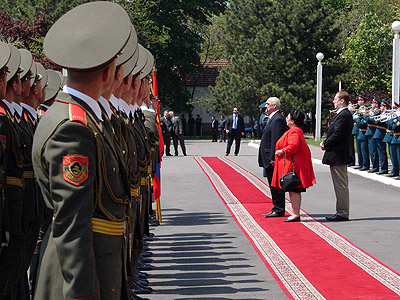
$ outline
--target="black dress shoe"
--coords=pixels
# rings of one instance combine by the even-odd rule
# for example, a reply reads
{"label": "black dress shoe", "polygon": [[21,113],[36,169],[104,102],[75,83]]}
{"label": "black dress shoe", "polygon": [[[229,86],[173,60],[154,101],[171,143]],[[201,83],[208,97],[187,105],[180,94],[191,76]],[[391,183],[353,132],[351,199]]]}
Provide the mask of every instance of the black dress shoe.
{"label": "black dress shoe", "polygon": [[168,153],[167,152],[166,156],[174,156],[172,154]]}
{"label": "black dress shoe", "polygon": [[386,175],[386,177],[395,177],[399,175],[397,174],[390,174]]}
{"label": "black dress shoe", "polygon": [[378,172],[379,175],[388,174],[388,171],[386,170],[382,170]]}
{"label": "black dress shoe", "polygon": [[225,153],[225,156],[229,156],[229,153]]}
{"label": "black dress shoe", "polygon": [[363,167],[361,166],[358,166],[354,167],[354,169],[361,169]]}
{"label": "black dress shoe", "polygon": [[374,173],[380,171],[377,169],[371,169],[367,172],[370,173]]}
{"label": "black dress shoe", "polygon": [[297,217],[292,219],[288,218],[283,221],[285,222],[300,222],[300,216]]}
{"label": "black dress shoe", "polygon": [[233,155],[237,156],[239,154],[236,153]]}
{"label": "black dress shoe", "polygon": [[335,214],[336,215],[328,216],[327,215],[326,220],[331,221],[337,222],[338,221],[349,221],[349,218],[345,217]]}
{"label": "black dress shoe", "polygon": [[267,214],[262,214],[262,216],[267,218],[270,217],[282,217],[286,214],[284,212],[282,213],[277,213],[273,211],[272,211]]}
{"label": "black dress shoe", "polygon": [[370,169],[368,168],[362,167],[358,170],[363,171],[367,171]]}

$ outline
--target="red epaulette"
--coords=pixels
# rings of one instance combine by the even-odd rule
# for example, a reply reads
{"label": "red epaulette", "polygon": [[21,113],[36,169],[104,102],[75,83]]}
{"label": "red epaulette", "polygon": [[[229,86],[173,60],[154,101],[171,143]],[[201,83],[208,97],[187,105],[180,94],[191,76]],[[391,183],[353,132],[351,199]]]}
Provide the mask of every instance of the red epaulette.
{"label": "red epaulette", "polygon": [[80,106],[76,104],[70,103],[69,104],[69,115],[70,121],[79,122],[86,126],[87,126],[87,119],[85,110]]}
{"label": "red epaulette", "polygon": [[5,111],[4,107],[0,106],[0,114],[2,114],[6,115],[6,111]]}

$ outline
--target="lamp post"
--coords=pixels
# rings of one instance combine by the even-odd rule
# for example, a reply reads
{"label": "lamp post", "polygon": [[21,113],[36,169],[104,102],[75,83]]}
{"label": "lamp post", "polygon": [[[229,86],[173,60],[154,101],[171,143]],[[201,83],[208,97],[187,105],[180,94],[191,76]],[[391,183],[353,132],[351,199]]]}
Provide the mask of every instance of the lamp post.
{"label": "lamp post", "polygon": [[315,141],[320,141],[321,137],[321,116],[322,96],[322,65],[321,61],[324,59],[324,55],[321,53],[317,53],[316,57],[318,61],[317,70],[317,81],[316,102],[316,120],[315,137]]}
{"label": "lamp post", "polygon": [[393,52],[392,83],[392,106],[393,108],[394,103],[399,103],[399,97],[400,91],[399,87],[400,73],[400,21],[396,21],[392,23],[392,29],[394,32],[393,48]]}

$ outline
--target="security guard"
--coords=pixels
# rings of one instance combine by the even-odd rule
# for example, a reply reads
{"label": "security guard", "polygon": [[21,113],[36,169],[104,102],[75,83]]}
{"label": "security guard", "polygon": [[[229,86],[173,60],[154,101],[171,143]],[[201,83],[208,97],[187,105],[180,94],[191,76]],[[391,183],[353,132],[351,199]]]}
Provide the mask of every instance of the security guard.
{"label": "security guard", "polygon": [[[379,158],[380,170],[377,174],[388,174],[388,160],[387,153],[386,144],[383,140],[386,134],[386,128],[387,130],[386,124],[378,120],[377,118],[374,122],[376,127],[375,133],[373,137],[376,141],[378,156]],[[383,99],[381,103],[380,109],[382,113],[386,111],[390,105],[387,101]]]}
{"label": "security guard", "polygon": [[373,120],[373,117],[379,115],[380,113],[380,105],[381,101],[375,97],[374,97],[372,101],[371,102],[371,107],[370,111],[366,114],[363,117],[367,123],[368,126],[365,135],[367,137],[368,141],[368,148],[370,156],[371,162],[371,168],[368,172],[368,173],[372,173],[379,172],[379,158],[377,150],[377,144],[375,139],[373,139],[376,130],[376,126]]}
{"label": "security guard", "polygon": [[17,123],[20,119],[14,109],[13,102],[18,101],[21,94],[21,83],[20,76],[29,71],[25,71],[21,73],[22,69],[20,68],[21,56],[18,50],[14,47],[10,45],[11,55],[6,67],[8,68],[6,94],[0,105],[0,134],[4,150],[4,166],[6,179],[5,182],[5,198],[8,211],[7,211],[5,224],[9,233],[9,237],[8,246],[2,250],[0,257],[0,290],[2,294],[11,299],[23,299],[26,295],[21,294],[21,273],[22,269],[24,237],[25,229],[23,225],[23,142],[19,132]]}
{"label": "security guard", "polygon": [[115,73],[115,62],[128,40],[131,33],[131,19],[120,5],[110,2],[100,1],[83,4],[66,13],[51,27],[44,40],[44,51],[49,60],[55,64],[68,70],[68,81],[55,102],[42,117],[35,133],[32,156],[35,173],[47,206],[54,211],[53,221],[48,230],[42,246],[38,280],[34,299],[40,300],[67,299],[104,300],[127,299],[124,251],[127,206],[130,200],[129,184],[125,165],[110,136],[104,128],[101,110],[97,101],[102,94],[110,89]]}

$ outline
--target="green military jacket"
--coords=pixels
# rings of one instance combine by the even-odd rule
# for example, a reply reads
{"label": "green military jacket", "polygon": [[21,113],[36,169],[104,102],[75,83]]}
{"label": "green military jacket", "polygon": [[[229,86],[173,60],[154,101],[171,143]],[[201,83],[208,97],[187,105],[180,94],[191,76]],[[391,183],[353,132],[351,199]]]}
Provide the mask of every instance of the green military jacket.
{"label": "green military jacket", "polygon": [[35,173],[47,206],[54,211],[53,221],[47,233],[41,251],[41,256],[35,300],[78,299],[92,300],[96,299],[111,300],[127,297],[127,290],[123,288],[125,277],[124,241],[127,206],[130,200],[129,185],[126,168],[120,153],[116,150],[112,139],[92,110],[80,99],[61,92],[56,101],[41,118],[34,137],[32,160]]}

